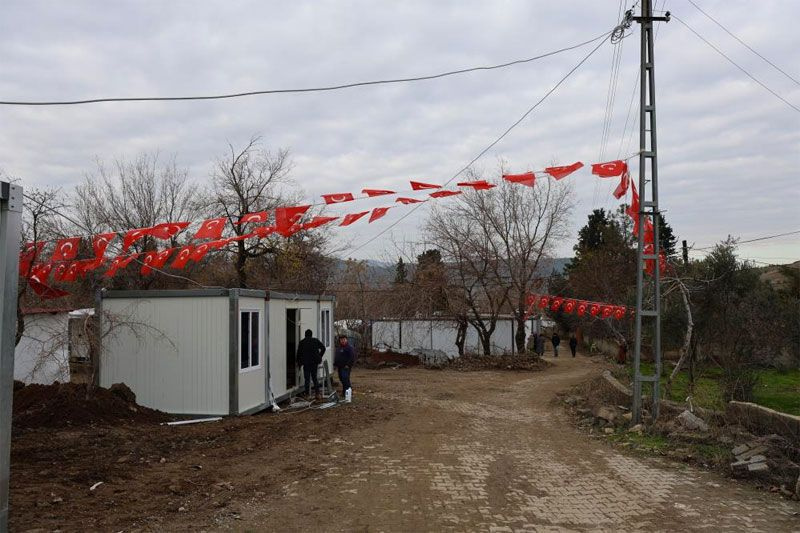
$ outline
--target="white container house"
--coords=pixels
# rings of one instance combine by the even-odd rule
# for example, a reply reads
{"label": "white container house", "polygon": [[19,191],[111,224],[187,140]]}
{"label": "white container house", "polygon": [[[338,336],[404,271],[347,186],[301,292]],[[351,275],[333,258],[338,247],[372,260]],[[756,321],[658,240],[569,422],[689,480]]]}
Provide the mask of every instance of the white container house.
{"label": "white container house", "polygon": [[256,412],[286,398],[301,386],[302,376],[295,362],[296,346],[307,328],[327,346],[324,358],[331,369],[333,343],[332,320],[334,298],[330,296],[291,294],[249,289],[199,289],[201,290],[101,291],[97,300],[99,320],[104,333],[99,361],[99,385],[107,387],[114,383],[125,383],[136,395],[138,404],[170,413],[189,415],[236,415]]}

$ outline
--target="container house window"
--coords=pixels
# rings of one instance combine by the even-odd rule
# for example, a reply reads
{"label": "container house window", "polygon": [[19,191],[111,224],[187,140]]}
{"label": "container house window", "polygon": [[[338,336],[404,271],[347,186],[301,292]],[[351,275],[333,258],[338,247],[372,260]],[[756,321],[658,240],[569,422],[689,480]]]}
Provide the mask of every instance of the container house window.
{"label": "container house window", "polygon": [[321,322],[320,326],[322,341],[325,347],[330,347],[331,335],[330,310],[321,310]]}
{"label": "container house window", "polygon": [[260,313],[257,311],[241,311],[240,316],[240,369],[243,370],[259,366],[260,362],[260,339],[259,322]]}

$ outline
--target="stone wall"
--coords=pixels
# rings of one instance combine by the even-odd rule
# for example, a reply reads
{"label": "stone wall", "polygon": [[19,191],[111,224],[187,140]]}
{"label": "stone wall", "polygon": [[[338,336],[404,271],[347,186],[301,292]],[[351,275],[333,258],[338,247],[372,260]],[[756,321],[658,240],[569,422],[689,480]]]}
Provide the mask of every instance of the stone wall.
{"label": "stone wall", "polygon": [[727,422],[731,424],[741,424],[753,433],[762,435],[777,434],[785,437],[795,442],[800,442],[800,417],[784,413],[752,403],[746,402],[730,401],[726,407],[725,417]]}

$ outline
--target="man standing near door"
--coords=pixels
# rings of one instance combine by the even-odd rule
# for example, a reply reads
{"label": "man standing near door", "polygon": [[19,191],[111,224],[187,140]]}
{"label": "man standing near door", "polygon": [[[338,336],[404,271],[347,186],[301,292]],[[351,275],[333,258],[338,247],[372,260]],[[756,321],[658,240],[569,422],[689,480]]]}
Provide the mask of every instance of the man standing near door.
{"label": "man standing near door", "polygon": [[322,342],[314,338],[311,329],[305,330],[305,336],[298,345],[297,352],[297,357],[300,364],[303,368],[305,392],[307,398],[310,392],[310,384],[313,379],[316,400],[321,400],[319,383],[317,373],[317,367],[321,362],[326,349]]}
{"label": "man standing near door", "polygon": [[351,388],[350,375],[351,369],[355,361],[355,353],[346,336],[341,334],[339,337],[339,344],[336,349],[334,360],[334,366],[337,370],[339,379],[341,381],[343,389],[343,398],[347,398],[347,390]]}

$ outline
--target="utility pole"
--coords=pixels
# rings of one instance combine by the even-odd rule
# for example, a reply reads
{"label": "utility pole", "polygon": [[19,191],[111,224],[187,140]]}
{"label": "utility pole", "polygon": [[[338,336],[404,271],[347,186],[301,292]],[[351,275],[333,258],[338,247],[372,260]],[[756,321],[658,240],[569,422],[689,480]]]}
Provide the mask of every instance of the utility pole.
{"label": "utility pole", "polygon": [[682,240],[682,256],[684,264],[684,266],[688,266],[689,262],[688,251],[688,245],[687,240]]}
{"label": "utility pole", "polygon": [[22,188],[7,182],[0,181],[0,297],[2,301],[0,305],[0,533],[8,533],[8,513],[12,408],[17,292],[23,194]]}
{"label": "utility pole", "polygon": [[[639,157],[639,182],[640,206],[638,214],[637,283],[635,329],[633,423],[640,423],[642,415],[642,383],[652,382],[652,420],[657,419],[659,412],[659,383],[661,367],[660,265],[657,149],[656,122],[655,75],[653,21],[670,21],[669,11],[662,17],[653,17],[651,0],[641,0],[641,16],[631,18],[640,24],[641,48],[640,64]],[[647,319],[652,333],[652,346],[655,363],[654,375],[641,375],[641,359],[643,332],[643,319]],[[653,249],[644,250],[645,223],[649,218],[653,225]],[[652,276],[645,279],[644,270],[647,261],[653,261]],[[653,303],[651,308],[644,308],[644,297],[646,292],[652,294]]]}

